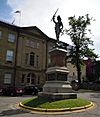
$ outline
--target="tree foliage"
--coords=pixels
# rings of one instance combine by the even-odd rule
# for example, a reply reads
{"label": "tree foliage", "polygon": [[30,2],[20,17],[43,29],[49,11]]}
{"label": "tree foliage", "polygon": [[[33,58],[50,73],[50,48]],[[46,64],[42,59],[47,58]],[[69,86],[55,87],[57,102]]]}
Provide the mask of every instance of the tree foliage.
{"label": "tree foliage", "polygon": [[93,21],[93,18],[89,18],[89,15],[87,14],[84,16],[79,16],[77,19],[75,16],[71,17],[68,18],[69,22],[69,27],[71,27],[67,30],[66,31],[67,35],[69,35],[72,41],[73,45],[73,46],[70,52],[70,57],[73,59],[71,59],[72,61],[71,62],[76,65],[77,69],[78,80],[80,84],[81,82],[81,65],[83,65],[83,61],[82,61],[84,57],[96,58],[98,56],[94,53],[94,49],[89,48],[89,45],[92,45],[93,47],[93,42],[90,37],[87,36],[88,32],[89,33],[91,34],[91,30],[87,28],[90,24],[91,26],[91,21]]}

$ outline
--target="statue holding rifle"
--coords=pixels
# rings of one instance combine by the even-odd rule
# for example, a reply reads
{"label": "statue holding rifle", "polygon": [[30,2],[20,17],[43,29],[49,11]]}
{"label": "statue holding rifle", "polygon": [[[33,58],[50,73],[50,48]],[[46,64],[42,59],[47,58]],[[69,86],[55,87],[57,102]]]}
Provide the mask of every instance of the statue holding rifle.
{"label": "statue holding rifle", "polygon": [[61,18],[58,14],[57,19],[57,23],[55,20],[55,16],[58,10],[57,8],[57,10],[53,16],[53,18],[52,19],[55,24],[55,31],[57,40],[57,44],[59,42],[59,38],[60,34],[61,33],[63,28],[63,24],[61,20]]}

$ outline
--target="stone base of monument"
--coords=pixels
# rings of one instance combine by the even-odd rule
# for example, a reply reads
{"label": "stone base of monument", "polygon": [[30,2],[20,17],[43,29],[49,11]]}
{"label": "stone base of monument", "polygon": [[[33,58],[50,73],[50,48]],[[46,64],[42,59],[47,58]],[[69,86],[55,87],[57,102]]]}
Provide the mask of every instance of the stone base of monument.
{"label": "stone base of monument", "polygon": [[55,93],[43,92],[39,92],[38,97],[46,97],[52,100],[57,100],[70,99],[76,99],[77,98],[77,94],[75,93]]}
{"label": "stone base of monument", "polygon": [[75,93],[73,93],[72,88],[69,82],[67,81],[67,77],[69,72],[66,66],[66,61],[65,61],[67,53],[67,50],[63,49],[60,45],[57,44],[56,46],[49,51],[50,58],[51,62],[49,67],[48,67],[46,72],[47,76],[47,80],[43,87],[43,92],[38,93],[38,96],[41,97],[46,97],[52,99],[50,100],[55,100],[70,99],[77,98],[77,94]]}
{"label": "stone base of monument", "polygon": [[46,97],[51,99],[52,100],[56,100],[69,99],[73,99],[77,98],[77,94],[75,93],[73,93],[72,88],[70,85],[71,84],[67,81],[46,81],[45,85],[43,87],[43,92],[39,92],[38,95],[38,97]]}
{"label": "stone base of monument", "polygon": [[72,92],[72,87],[71,87],[69,82],[67,81],[46,81],[45,85],[43,87],[43,91],[46,92],[59,93],[67,93]]}

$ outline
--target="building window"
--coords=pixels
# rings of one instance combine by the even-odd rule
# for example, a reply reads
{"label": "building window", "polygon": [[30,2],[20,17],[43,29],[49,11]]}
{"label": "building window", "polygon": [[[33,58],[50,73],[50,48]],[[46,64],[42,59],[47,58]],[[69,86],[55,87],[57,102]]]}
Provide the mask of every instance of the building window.
{"label": "building window", "polygon": [[33,73],[29,73],[27,76],[27,83],[30,84],[35,84],[36,75]]}
{"label": "building window", "polygon": [[33,65],[34,67],[34,61],[35,55],[32,51],[30,54],[30,65]]}
{"label": "building window", "polygon": [[12,63],[13,61],[13,51],[11,50],[7,50],[6,57],[6,61]]}
{"label": "building window", "polygon": [[40,47],[40,43],[36,41],[33,41],[33,39],[31,40],[27,39],[26,42],[26,46],[33,48],[39,48]]}
{"label": "building window", "polygon": [[36,43],[34,41],[30,41],[30,47],[35,48]]}
{"label": "building window", "polygon": [[8,36],[8,41],[11,42],[15,42],[15,35],[11,33],[9,33]]}
{"label": "building window", "polygon": [[35,42],[30,40],[26,40],[26,46],[30,47],[35,48],[36,44]]}
{"label": "building window", "polygon": [[7,72],[4,76],[4,84],[11,84],[11,80],[12,74],[8,73]]}
{"label": "building window", "polygon": [[0,31],[0,40],[2,37],[2,31]]}
{"label": "building window", "polygon": [[[31,52],[29,55],[29,53],[25,53],[25,65],[30,65],[35,66],[35,53]],[[37,66],[38,64],[38,56],[37,58]]]}

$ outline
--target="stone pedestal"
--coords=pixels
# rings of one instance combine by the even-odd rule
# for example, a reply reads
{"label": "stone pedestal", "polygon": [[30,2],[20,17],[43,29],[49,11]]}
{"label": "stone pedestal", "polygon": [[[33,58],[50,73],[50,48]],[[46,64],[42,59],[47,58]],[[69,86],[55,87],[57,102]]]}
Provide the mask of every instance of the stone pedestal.
{"label": "stone pedestal", "polygon": [[77,98],[77,95],[74,93],[52,93],[44,92],[40,92],[39,95],[39,97],[45,97],[49,98],[54,101],[57,100],[69,99],[73,99]]}
{"label": "stone pedestal", "polygon": [[69,82],[67,81],[46,81],[45,86],[44,84],[43,90],[44,92],[57,93],[68,93],[72,92],[72,89]]}
{"label": "stone pedestal", "polygon": [[57,100],[62,99],[77,98],[77,95],[76,94],[72,92],[72,87],[71,87],[69,82],[67,80],[67,76],[69,72],[66,66],[66,60],[65,62],[66,56],[67,51],[66,50],[56,46],[57,47],[55,47],[51,50],[49,52],[51,60],[50,66],[48,68],[46,72],[48,80],[47,78],[47,80],[44,86],[43,87],[43,92],[41,92],[37,95],[42,96],[46,96],[52,99]]}

